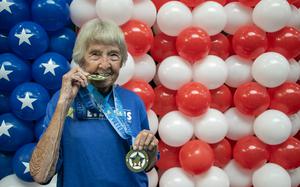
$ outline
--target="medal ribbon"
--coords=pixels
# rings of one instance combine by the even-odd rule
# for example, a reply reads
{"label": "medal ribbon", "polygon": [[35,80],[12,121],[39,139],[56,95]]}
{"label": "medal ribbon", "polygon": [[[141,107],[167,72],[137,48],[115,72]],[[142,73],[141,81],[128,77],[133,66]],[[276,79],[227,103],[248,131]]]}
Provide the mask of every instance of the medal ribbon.
{"label": "medal ribbon", "polygon": [[[115,90],[115,86],[114,85],[112,89],[113,99],[115,108],[115,112],[113,109],[110,105],[108,100],[109,100],[110,95],[109,95],[105,98],[97,91],[95,87],[90,84],[89,84],[87,88],[88,89],[82,89],[79,91],[79,95],[83,102],[86,108],[92,112],[96,113],[100,113],[100,111],[102,111],[104,115],[119,135],[121,138],[126,139],[132,138],[132,142],[133,140],[133,136],[132,131],[127,122],[125,113],[120,99]],[[77,108],[79,107],[82,110],[80,111],[76,113],[83,117],[83,112],[85,112],[85,117],[86,115],[86,111],[83,111],[82,108],[82,104],[80,104],[80,101],[77,101],[75,107]]]}

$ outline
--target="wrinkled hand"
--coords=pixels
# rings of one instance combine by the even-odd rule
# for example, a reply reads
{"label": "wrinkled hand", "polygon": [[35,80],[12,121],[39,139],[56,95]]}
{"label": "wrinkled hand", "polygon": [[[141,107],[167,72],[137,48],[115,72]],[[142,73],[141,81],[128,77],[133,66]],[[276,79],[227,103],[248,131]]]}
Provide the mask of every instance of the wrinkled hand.
{"label": "wrinkled hand", "polygon": [[61,98],[61,99],[65,99],[71,101],[75,98],[80,87],[86,87],[88,84],[87,77],[89,74],[79,67],[74,67],[76,68],[73,68],[63,76],[62,81],[62,85],[60,94]]}
{"label": "wrinkled hand", "polygon": [[142,130],[137,136],[134,143],[133,148],[135,150],[139,149],[140,150],[152,151],[154,148],[156,151],[158,144],[158,140],[153,133],[149,130]]}

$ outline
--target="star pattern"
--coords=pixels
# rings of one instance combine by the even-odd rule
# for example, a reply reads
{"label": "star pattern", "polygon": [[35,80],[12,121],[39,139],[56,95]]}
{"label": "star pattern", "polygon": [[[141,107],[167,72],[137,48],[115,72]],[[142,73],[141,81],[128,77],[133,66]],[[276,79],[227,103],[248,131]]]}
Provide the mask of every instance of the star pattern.
{"label": "star pattern", "polygon": [[23,108],[28,107],[32,109],[33,111],[34,109],[34,108],[32,104],[33,102],[37,100],[38,99],[30,98],[29,93],[30,92],[26,92],[25,97],[23,98],[19,97],[17,98],[21,103],[22,101],[22,104],[21,109],[25,109]]}
{"label": "star pattern", "polygon": [[0,3],[0,13],[4,10],[5,10],[11,14],[12,14],[12,12],[10,8],[10,6],[14,5],[14,3],[12,2],[7,2],[7,0],[2,0]]}
{"label": "star pattern", "polygon": [[19,44],[18,44],[19,46],[25,42],[26,43],[30,45],[31,45],[31,43],[29,39],[29,38],[33,36],[35,34],[27,34],[24,28],[22,28],[22,30],[20,34],[17,34],[16,32],[15,37],[19,38]]}
{"label": "star pattern", "polygon": [[42,67],[43,66],[45,67],[44,74],[48,73],[49,72],[53,75],[55,76],[55,68],[59,67],[59,65],[55,64],[52,59],[51,57],[49,61],[47,62],[49,63],[42,63]]}
{"label": "star pattern", "polygon": [[23,173],[24,174],[30,172],[30,170],[29,163],[27,162],[22,162],[22,163],[25,167],[25,169]]}
{"label": "star pattern", "polygon": [[10,70],[6,70],[4,66],[4,64],[2,64],[0,70],[0,80],[3,79],[8,80],[6,81],[10,81],[9,77],[7,76],[14,71]]}
{"label": "star pattern", "polygon": [[9,123],[5,123],[5,121],[3,120],[0,127],[0,137],[4,134],[5,135],[9,137],[10,137],[9,129],[13,127],[13,125]]}

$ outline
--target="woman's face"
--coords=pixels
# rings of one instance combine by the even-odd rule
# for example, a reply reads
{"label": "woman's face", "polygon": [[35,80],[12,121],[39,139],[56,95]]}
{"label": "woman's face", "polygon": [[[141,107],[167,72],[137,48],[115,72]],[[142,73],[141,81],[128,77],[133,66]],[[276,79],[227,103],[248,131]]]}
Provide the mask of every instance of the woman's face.
{"label": "woman's face", "polygon": [[91,83],[97,88],[104,92],[108,91],[117,79],[119,74],[120,69],[122,65],[122,59],[121,55],[120,50],[117,45],[108,45],[92,43],[88,47],[86,52],[85,52],[83,64],[82,62],[81,67],[82,68],[87,72],[91,74],[98,74],[107,77],[105,80],[97,81],[92,81]]}

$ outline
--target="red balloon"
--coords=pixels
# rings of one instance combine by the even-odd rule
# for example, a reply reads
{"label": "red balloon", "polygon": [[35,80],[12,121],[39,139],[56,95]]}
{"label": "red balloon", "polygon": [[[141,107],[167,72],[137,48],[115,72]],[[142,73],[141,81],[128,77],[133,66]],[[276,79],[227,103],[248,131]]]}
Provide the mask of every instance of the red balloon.
{"label": "red balloon", "polygon": [[180,149],[179,156],[180,163],[183,169],[188,172],[196,175],[206,171],[213,165],[214,158],[213,151],[210,146],[206,143],[200,140],[192,140],[188,142]]}
{"label": "red balloon", "polygon": [[293,169],[294,169],[300,166],[300,140],[299,140],[295,138],[291,137],[283,143],[278,145],[271,146],[271,153],[270,162],[275,163],[279,165],[288,170]]}
{"label": "red balloon", "polygon": [[248,169],[252,169],[260,167],[268,161],[270,154],[268,150],[268,146],[256,137],[252,136],[247,136],[237,141],[236,145],[234,147],[233,152],[233,156],[236,161],[243,167]]}
{"label": "red balloon", "polygon": [[251,82],[240,85],[239,87],[238,87],[234,95],[234,103],[237,109],[242,113],[248,115],[252,115],[256,116],[260,114],[266,110],[269,107],[270,103],[270,97],[266,88],[255,82]]}
{"label": "red balloon", "polygon": [[235,33],[233,37],[232,43],[233,49],[237,55],[249,59],[254,59],[256,58],[267,50],[268,46],[268,42],[266,32],[254,25],[247,25],[239,28]]}
{"label": "red balloon", "polygon": [[233,49],[232,43],[233,35],[227,35],[227,39],[228,39],[230,45],[229,52],[230,55],[228,56],[235,55],[235,53]]}
{"label": "red balloon", "polygon": [[279,110],[283,112],[288,115],[290,115],[296,113],[299,109],[300,111],[300,86],[296,83],[291,82],[287,82],[275,88],[271,88],[268,90],[271,98],[271,101],[270,108],[273,109]]}
{"label": "red balloon", "polygon": [[227,0],[227,3],[226,4],[233,2],[238,2],[238,0]]}
{"label": "red balloon", "polygon": [[154,60],[158,62],[160,62],[164,60],[166,58],[170,56],[173,56],[178,54],[176,48],[176,37],[168,36],[163,33],[159,33],[154,37],[154,41],[152,46],[150,50],[150,53]]}
{"label": "red balloon", "polygon": [[210,55],[214,55],[218,56],[224,60],[229,56],[230,50],[230,43],[228,39],[224,34],[220,33],[219,34],[212,36],[211,37],[211,48],[209,53]]}
{"label": "red balloon", "polygon": [[152,0],[152,1],[154,4],[158,12],[158,10],[159,10],[161,6],[170,1],[172,0]]}
{"label": "red balloon", "polygon": [[179,0],[186,5],[191,8],[193,8],[199,5],[205,1],[203,0]]}
{"label": "red balloon", "polygon": [[300,32],[298,29],[291,27],[286,27],[276,32],[270,33],[267,34],[269,43],[269,46],[268,51],[271,51],[279,53],[286,57],[288,59],[297,57],[300,53]]}
{"label": "red balloon", "polygon": [[202,114],[206,112],[210,106],[211,98],[209,90],[205,86],[200,83],[196,82],[191,82],[184,85],[177,91],[176,100],[176,101],[179,111],[189,116],[197,116]]}
{"label": "red balloon", "polygon": [[213,1],[218,3],[222,5],[223,7],[227,2],[227,0],[205,0],[208,1]]}
{"label": "red balloon", "polygon": [[209,36],[206,31],[200,28],[196,27],[189,27],[180,32],[179,34],[176,41],[176,48],[178,52],[179,55],[185,59],[193,63],[194,62],[203,58],[208,55],[211,45],[211,41]]}
{"label": "red balloon", "polygon": [[296,2],[292,4],[298,8],[300,8],[300,1],[296,1]]}
{"label": "red balloon", "polygon": [[223,140],[217,143],[213,144],[210,145],[213,150],[215,159],[214,161],[214,165],[218,167],[222,168],[227,165],[227,163],[231,160],[232,156],[232,150],[231,145],[227,139],[223,139]]}
{"label": "red balloon", "polygon": [[120,26],[123,31],[128,49],[129,53],[134,56],[140,56],[144,55],[148,52],[151,47],[153,40],[153,34],[149,26],[146,24],[140,21],[136,20],[131,20]]}
{"label": "red balloon", "polygon": [[158,147],[160,154],[160,158],[156,163],[156,165],[159,169],[166,170],[173,167],[180,167],[179,156],[179,152],[181,147],[172,147],[168,145],[161,141],[159,141]]}
{"label": "red balloon", "polygon": [[143,101],[145,105],[147,111],[148,110],[153,106],[155,96],[154,92],[152,88],[148,83],[143,80],[132,80],[123,85],[121,86],[136,93]]}
{"label": "red balloon", "polygon": [[239,2],[249,7],[253,7],[257,5],[256,4],[260,2],[260,0],[239,0]]}
{"label": "red balloon", "polygon": [[300,140],[300,131],[298,131],[298,133],[293,137],[295,138],[299,140]]}
{"label": "red balloon", "polygon": [[216,89],[210,90],[211,98],[211,103],[210,107],[218,110],[222,112],[225,112],[231,105],[232,107],[232,94],[230,90],[226,85],[222,85],[222,86]]}
{"label": "red balloon", "polygon": [[177,110],[176,101],[176,95],[177,91],[171,90],[167,88],[166,88],[162,85],[160,85],[154,88],[155,98],[154,103],[152,109],[157,115],[162,116],[171,111],[176,110]]}

